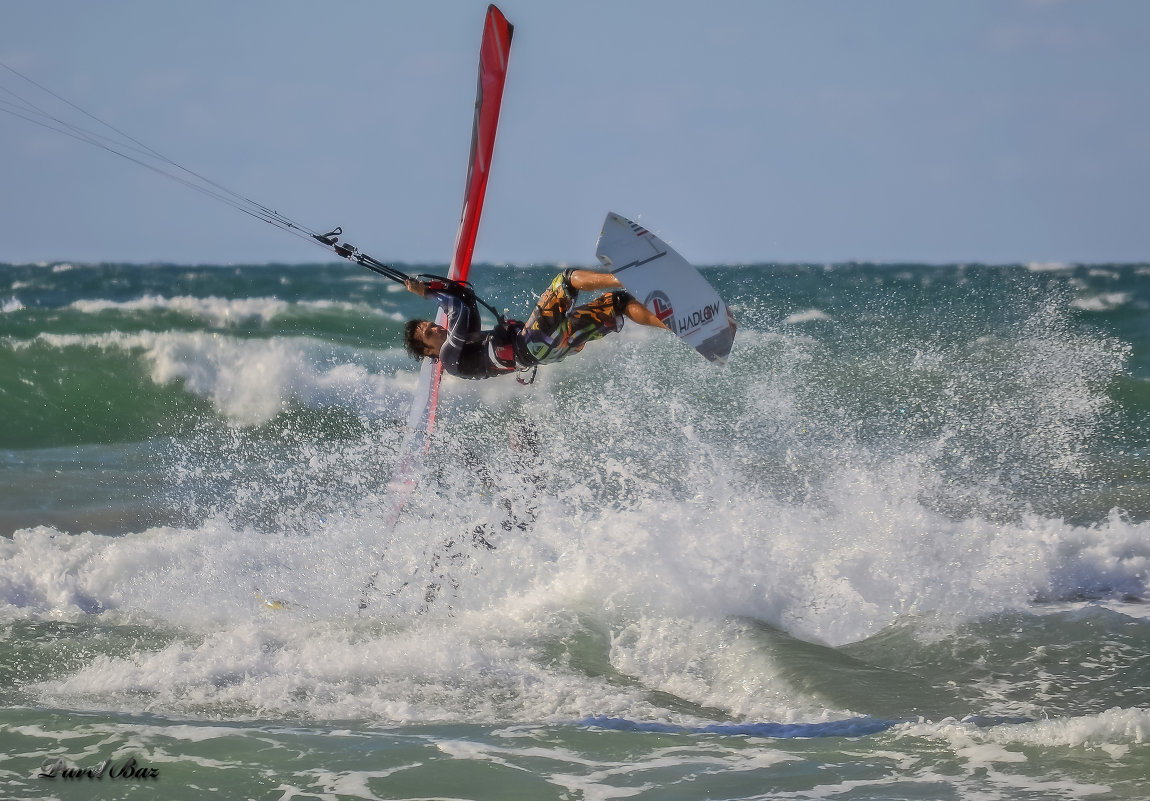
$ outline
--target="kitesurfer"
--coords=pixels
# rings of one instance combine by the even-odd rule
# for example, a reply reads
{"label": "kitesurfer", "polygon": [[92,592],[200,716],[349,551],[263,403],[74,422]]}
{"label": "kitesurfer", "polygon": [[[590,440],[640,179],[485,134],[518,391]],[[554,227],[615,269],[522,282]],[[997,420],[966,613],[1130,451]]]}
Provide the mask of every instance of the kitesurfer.
{"label": "kitesurfer", "polygon": [[[481,330],[480,316],[475,295],[467,286],[449,281],[408,279],[404,284],[410,292],[435,300],[447,317],[447,327],[422,319],[409,320],[405,327],[404,346],[413,358],[438,358],[448,373],[467,379],[482,379],[511,373],[562,360],[572,352],[578,352],[589,342],[621,329],[625,318],[649,327],[668,328],[659,318],[625,290],[613,274],[573,268],[558,274],[538,300],[527,321],[502,320],[491,330]],[[579,291],[610,290],[581,306],[575,306]]]}

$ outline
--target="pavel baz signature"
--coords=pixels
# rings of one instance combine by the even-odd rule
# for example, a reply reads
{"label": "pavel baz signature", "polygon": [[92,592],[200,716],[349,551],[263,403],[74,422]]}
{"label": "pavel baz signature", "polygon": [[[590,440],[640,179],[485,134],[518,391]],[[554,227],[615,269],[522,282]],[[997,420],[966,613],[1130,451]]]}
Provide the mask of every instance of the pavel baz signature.
{"label": "pavel baz signature", "polygon": [[94,767],[82,768],[69,765],[62,759],[44,760],[38,777],[50,779],[60,778],[66,780],[85,779],[102,779],[106,776],[113,780],[139,780],[158,779],[159,773],[158,768],[152,768],[139,764],[134,756],[117,762],[108,758]]}

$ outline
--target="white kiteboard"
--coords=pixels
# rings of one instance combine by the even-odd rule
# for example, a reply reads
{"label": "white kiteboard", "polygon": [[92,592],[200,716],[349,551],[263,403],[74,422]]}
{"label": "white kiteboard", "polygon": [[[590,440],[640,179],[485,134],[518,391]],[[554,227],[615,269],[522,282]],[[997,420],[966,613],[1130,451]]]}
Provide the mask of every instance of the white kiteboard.
{"label": "white kiteboard", "polygon": [[731,351],[737,325],[725,303],[708,281],[678,253],[658,237],[641,226],[613,212],[608,212],[595,252],[602,266],[613,273],[635,297],[656,314],[679,337],[709,360],[724,365]]}

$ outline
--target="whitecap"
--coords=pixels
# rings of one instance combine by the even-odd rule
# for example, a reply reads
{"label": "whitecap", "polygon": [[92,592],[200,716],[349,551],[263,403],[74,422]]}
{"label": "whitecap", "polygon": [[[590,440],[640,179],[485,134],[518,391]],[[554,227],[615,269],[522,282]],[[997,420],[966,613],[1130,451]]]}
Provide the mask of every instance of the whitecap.
{"label": "whitecap", "polygon": [[1130,292],[1114,292],[1112,293],[1104,293],[1097,295],[1077,298],[1071,302],[1071,306],[1083,311],[1096,312],[1102,312],[1114,310],[1128,303],[1131,298]]}
{"label": "whitecap", "polygon": [[219,328],[255,320],[267,323],[296,309],[318,312],[334,311],[349,311],[364,315],[395,317],[395,312],[388,314],[367,304],[324,300],[291,302],[272,297],[231,299],[211,296],[207,297],[146,295],[130,301],[115,301],[103,299],[77,300],[69,307],[88,314],[109,311],[143,312],[160,311],[171,311],[203,319]]}
{"label": "whitecap", "polygon": [[1072,263],[1058,262],[1028,262],[1025,267],[1032,272],[1050,272],[1065,271],[1074,269],[1076,265]]}
{"label": "whitecap", "polygon": [[799,324],[812,321],[827,320],[831,319],[829,315],[822,311],[817,309],[810,309],[797,312],[791,314],[782,321],[783,324]]}

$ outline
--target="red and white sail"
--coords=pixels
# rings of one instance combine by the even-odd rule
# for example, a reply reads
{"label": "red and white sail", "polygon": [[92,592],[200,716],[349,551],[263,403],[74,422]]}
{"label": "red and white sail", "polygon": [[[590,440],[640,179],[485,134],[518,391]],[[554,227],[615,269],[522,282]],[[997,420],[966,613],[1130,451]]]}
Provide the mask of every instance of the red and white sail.
{"label": "red and white sail", "polygon": [[[472,139],[461,219],[448,277],[460,281],[468,280],[490,169],[513,31],[513,27],[495,5],[490,5],[487,12],[481,44]],[[408,417],[406,434],[392,484],[411,489],[434,429],[442,367],[438,361],[424,360]],[[445,316],[440,312],[436,322],[446,324]],[[396,512],[401,508],[407,493],[403,492]]]}

